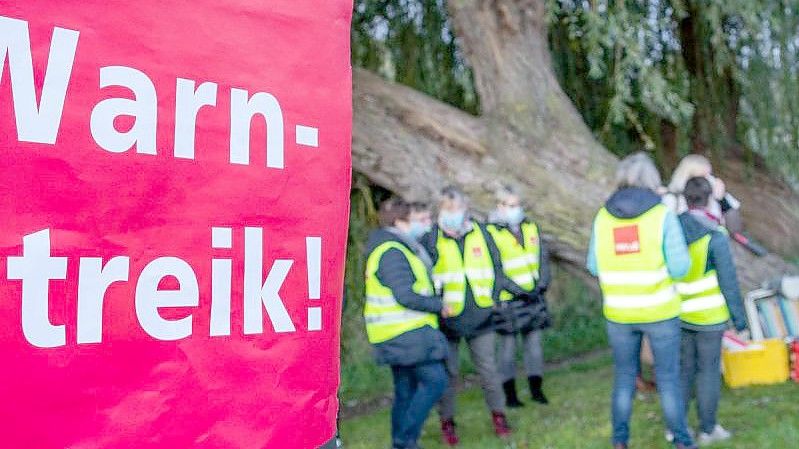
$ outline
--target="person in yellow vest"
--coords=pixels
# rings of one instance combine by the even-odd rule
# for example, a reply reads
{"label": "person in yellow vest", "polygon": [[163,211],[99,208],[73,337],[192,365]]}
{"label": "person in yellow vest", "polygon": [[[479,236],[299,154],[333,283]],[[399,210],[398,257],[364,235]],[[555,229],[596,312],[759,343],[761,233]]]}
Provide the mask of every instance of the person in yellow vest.
{"label": "person in yellow vest", "polygon": [[391,415],[392,444],[394,449],[415,449],[424,423],[431,409],[440,399],[447,386],[448,378],[444,363],[448,349],[447,341],[439,330],[438,315],[448,316],[450,309],[435,293],[431,272],[432,266],[430,258],[418,240],[424,228],[423,224],[410,218],[411,206],[400,198],[391,198],[380,205],[379,220],[382,227],[371,234],[367,246],[364,317],[368,339],[373,345],[378,363],[389,365],[393,375],[395,395]]}
{"label": "person in yellow vest", "polygon": [[515,382],[516,372],[516,351],[517,339],[521,336],[524,367],[528,380],[532,401],[548,405],[548,400],[542,390],[544,360],[541,342],[541,331],[551,325],[551,321],[544,296],[551,280],[547,253],[539,234],[538,226],[526,217],[519,195],[513,187],[505,185],[496,190],[497,207],[490,217],[487,229],[497,245],[505,274],[528,293],[524,295],[514,295],[506,291],[500,292],[500,301],[494,313],[494,321],[498,338],[499,367],[502,377],[507,406],[512,408],[525,406],[518,398]]}
{"label": "person in yellow vest", "polygon": [[740,332],[747,328],[746,317],[728,237],[709,209],[713,193],[713,185],[704,177],[695,177],[688,180],[682,192],[689,210],[679,216],[687,241],[692,262],[690,272],[676,285],[682,299],[681,315],[682,329],[681,370],[683,393],[686,403],[686,414],[691,400],[695,397],[700,426],[697,440],[700,446],[730,439],[731,433],[717,423],[716,415],[721,389],[720,359],[723,334],[731,320],[736,330]]}
{"label": "person in yellow vest", "polygon": [[433,277],[446,305],[452,308],[450,316],[442,320],[442,329],[449,341],[449,350],[446,364],[450,379],[450,384],[440,403],[439,412],[444,443],[453,447],[460,442],[455,428],[455,387],[459,374],[459,342],[465,339],[481,385],[497,436],[505,438],[511,433],[505,414],[505,401],[496,364],[496,343],[492,312],[501,290],[505,289],[523,295],[523,290],[504,275],[498,251],[492,238],[483,225],[470,218],[468,211],[468,202],[464,194],[455,187],[447,187],[441,191],[437,224],[426,237],[422,240],[431,256],[433,264]]}
{"label": "person in yellow vest", "polygon": [[690,258],[678,217],[664,205],[656,192],[661,186],[660,176],[651,159],[642,152],[623,158],[617,169],[617,190],[607,201],[595,218],[589,247],[587,265],[590,272],[598,277],[603,298],[603,310],[614,360],[614,384],[611,403],[612,421],[612,443],[615,449],[626,449],[629,437],[629,423],[635,391],[635,380],[638,373],[642,336],[648,335],[654,357],[658,392],[667,427],[673,434],[675,447],[682,449],[695,447],[687,426],[680,379],[680,298],[673,283],[685,276],[690,268]]}

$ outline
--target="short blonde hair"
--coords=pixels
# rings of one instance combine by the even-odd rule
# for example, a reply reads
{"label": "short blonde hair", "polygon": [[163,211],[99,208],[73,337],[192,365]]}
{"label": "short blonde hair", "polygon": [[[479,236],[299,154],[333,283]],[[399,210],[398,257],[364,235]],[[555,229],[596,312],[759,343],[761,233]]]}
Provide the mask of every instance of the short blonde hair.
{"label": "short blonde hair", "polygon": [[694,177],[703,176],[712,171],[712,167],[710,161],[704,156],[696,154],[691,154],[682,158],[674,172],[668,187],[669,191],[675,193],[682,193],[688,180]]}
{"label": "short blonde hair", "polygon": [[632,187],[645,188],[655,191],[659,189],[662,183],[660,175],[651,158],[645,153],[641,152],[637,152],[622,159],[617,167],[616,176],[617,188]]}

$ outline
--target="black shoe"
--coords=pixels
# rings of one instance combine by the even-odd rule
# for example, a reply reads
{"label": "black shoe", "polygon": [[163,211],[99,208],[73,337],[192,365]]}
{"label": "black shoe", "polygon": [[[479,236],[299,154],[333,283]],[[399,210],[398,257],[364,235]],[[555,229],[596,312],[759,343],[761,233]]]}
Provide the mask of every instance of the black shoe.
{"label": "black shoe", "polygon": [[503,383],[503,389],[505,394],[506,400],[506,406],[510,408],[519,408],[525,405],[518,398],[515,383],[515,379],[511,379]]}
{"label": "black shoe", "polygon": [[543,380],[541,376],[531,376],[528,378],[531,395],[532,400],[538,403],[545,405],[549,403],[548,399],[547,399],[542,390],[542,384]]}

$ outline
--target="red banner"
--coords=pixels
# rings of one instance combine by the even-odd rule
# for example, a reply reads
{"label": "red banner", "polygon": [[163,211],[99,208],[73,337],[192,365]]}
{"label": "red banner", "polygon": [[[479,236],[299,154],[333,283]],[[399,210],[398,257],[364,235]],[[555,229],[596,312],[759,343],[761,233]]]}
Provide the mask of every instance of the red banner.
{"label": "red banner", "polygon": [[4,358],[0,376],[0,446],[10,449],[87,448],[316,448],[333,437],[337,405],[339,325],[350,177],[351,75],[349,52],[350,0],[223,1],[13,0],[0,3],[0,158],[0,354]]}

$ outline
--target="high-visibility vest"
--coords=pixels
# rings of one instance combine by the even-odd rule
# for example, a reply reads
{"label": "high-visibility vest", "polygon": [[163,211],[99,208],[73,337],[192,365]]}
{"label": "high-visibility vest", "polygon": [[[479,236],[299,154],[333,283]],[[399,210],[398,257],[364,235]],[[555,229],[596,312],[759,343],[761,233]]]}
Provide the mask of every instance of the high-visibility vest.
{"label": "high-visibility vest", "polygon": [[[534,289],[539,278],[540,254],[539,230],[537,224],[530,222],[523,222],[520,227],[523,242],[520,242],[509,228],[488,224],[487,229],[495,241],[500,254],[505,275],[525,290],[530,291]],[[512,300],[515,296],[504,289],[500,294],[500,300],[505,301]]]}
{"label": "high-visibility vest", "polygon": [[625,219],[615,217],[604,208],[600,210],[594,222],[594,240],[598,274],[603,297],[603,308],[605,317],[611,321],[621,323],[645,323],[661,321],[677,317],[680,312],[680,300],[668,271],[663,250],[665,217],[668,212],[666,205],[659,204],[637,218]]}
{"label": "high-visibility vest", "polygon": [[438,329],[438,318],[435,314],[408,309],[397,302],[391,289],[382,284],[377,275],[380,260],[387,251],[393,249],[400,250],[409,262],[415,281],[412,288],[415,293],[428,296],[434,294],[434,286],[423,261],[404,245],[396,241],[388,241],[376,247],[367,258],[365,277],[365,285],[366,301],[364,311],[368,341],[373,344],[381,343],[397,337],[407,332],[427,326]]}
{"label": "high-visibility vest", "polygon": [[475,302],[480,308],[489,308],[493,306],[493,291],[495,280],[493,262],[489,253],[488,246],[484,235],[478,224],[473,222],[471,231],[465,236],[464,253],[461,252],[457,242],[453,239],[445,237],[442,230],[438,230],[436,245],[438,256],[437,261],[433,268],[433,279],[441,290],[444,303],[451,307],[453,316],[458,316],[462,314],[465,306],[466,290],[466,281],[468,280]]}
{"label": "high-visibility vest", "polygon": [[691,258],[691,267],[687,275],[675,285],[682,299],[680,319],[687,323],[697,325],[715,325],[727,322],[730,317],[726,302],[719,285],[716,270],[707,270],[710,242],[713,234],[708,234],[689,245],[689,251]]}

